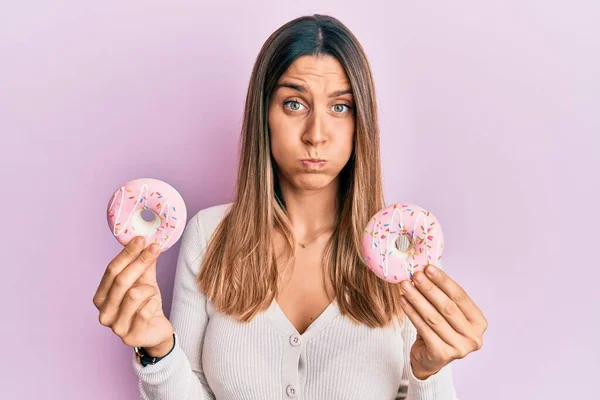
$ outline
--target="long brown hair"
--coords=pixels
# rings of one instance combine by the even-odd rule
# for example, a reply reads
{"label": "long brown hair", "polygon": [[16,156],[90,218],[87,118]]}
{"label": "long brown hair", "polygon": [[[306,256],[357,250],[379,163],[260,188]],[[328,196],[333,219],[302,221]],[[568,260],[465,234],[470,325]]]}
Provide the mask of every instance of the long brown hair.
{"label": "long brown hair", "polygon": [[403,313],[399,303],[399,286],[388,283],[376,277],[363,262],[361,250],[361,237],[369,219],[384,206],[380,158],[380,144],[376,97],[370,66],[361,45],[352,33],[336,17],[317,15],[299,17],[283,25],[270,36],[261,48],[252,71],[246,100],[240,145],[240,151],[235,198],[233,204],[210,238],[197,280],[201,291],[211,300],[216,309],[241,321],[248,321],[269,306],[277,294],[278,271],[273,244],[273,229],[278,230],[286,240],[284,252],[287,266],[292,262],[294,250],[294,235],[277,179],[277,168],[271,157],[267,112],[270,97],[279,78],[296,59],[305,55],[329,55],[338,59],[347,73],[353,91],[356,118],[353,151],[349,161],[340,173],[340,187],[336,227],[327,244],[324,255],[324,277],[332,283],[341,313],[356,322],[372,327],[387,326],[395,316],[401,318]]}

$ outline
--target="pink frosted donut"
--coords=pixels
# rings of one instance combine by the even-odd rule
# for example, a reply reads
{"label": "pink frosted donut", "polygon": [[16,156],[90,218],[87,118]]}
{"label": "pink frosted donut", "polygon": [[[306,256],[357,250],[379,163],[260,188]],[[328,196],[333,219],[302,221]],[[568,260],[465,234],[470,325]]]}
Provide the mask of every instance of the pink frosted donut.
{"label": "pink frosted donut", "polygon": [[386,207],[375,214],[368,223],[362,238],[362,248],[365,263],[378,277],[391,283],[399,283],[404,280],[411,279],[415,272],[423,269],[428,264],[436,265],[441,259],[443,247],[443,236],[441,227],[433,214],[413,204],[396,203]]}
{"label": "pink frosted donut", "polygon": [[187,213],[184,201],[178,191],[168,184],[160,180],[148,178],[140,178],[123,183],[112,195],[107,208],[107,219],[110,228],[117,240],[124,246],[133,238],[137,236],[146,236],[146,247],[153,243],[159,243],[162,252],[166,250],[178,241],[182,234],[187,220]]}

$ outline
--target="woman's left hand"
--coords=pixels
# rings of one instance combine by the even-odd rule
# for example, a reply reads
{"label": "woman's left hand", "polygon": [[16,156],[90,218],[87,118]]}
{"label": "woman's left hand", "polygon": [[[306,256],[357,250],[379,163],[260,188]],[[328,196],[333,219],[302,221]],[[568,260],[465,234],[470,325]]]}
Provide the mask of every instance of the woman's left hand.
{"label": "woman's left hand", "polygon": [[409,300],[401,305],[407,317],[411,320],[417,331],[417,338],[411,349],[410,360],[414,376],[421,380],[425,380],[455,359],[462,359],[472,352],[480,349],[483,344],[483,334],[487,329],[487,321],[481,311],[463,289],[441,269],[428,265],[424,272],[418,271],[412,276],[413,286],[409,280],[402,281],[401,286],[404,296],[399,300]]}

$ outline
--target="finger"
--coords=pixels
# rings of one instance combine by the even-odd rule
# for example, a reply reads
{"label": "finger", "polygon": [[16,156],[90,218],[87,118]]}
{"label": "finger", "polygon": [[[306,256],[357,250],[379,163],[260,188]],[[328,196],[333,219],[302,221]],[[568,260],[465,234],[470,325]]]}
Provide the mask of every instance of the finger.
{"label": "finger", "polygon": [[[434,349],[442,350],[443,349],[448,349],[449,344],[444,341],[423,319],[414,307],[407,300],[405,296],[400,296],[400,303],[403,310],[415,327],[418,334],[422,337],[428,348],[434,352]],[[406,302],[403,302],[403,297]]]}
{"label": "finger", "polygon": [[424,297],[422,293],[407,280],[406,280],[401,283],[402,290],[406,294],[403,296],[407,299],[410,306],[419,316],[422,321],[438,336],[447,344],[451,346],[454,346],[461,342],[462,338],[460,334],[452,328],[448,322],[440,312]]}
{"label": "finger", "polygon": [[455,281],[446,274],[446,272],[439,268],[429,265],[425,270],[428,278],[438,287],[458,306],[469,322],[475,324],[479,324],[484,318],[483,314],[481,311],[462,287]]}
{"label": "finger", "polygon": [[[137,333],[142,336],[146,336],[144,332],[148,331],[147,327],[151,322],[157,315],[161,315],[162,310],[160,306],[160,303],[156,297],[152,297],[139,309],[137,311],[133,317],[129,331],[129,335],[133,336]],[[149,339],[145,337],[143,338],[137,338],[137,340],[145,341]]]}
{"label": "finger", "polygon": [[145,236],[136,236],[135,238],[131,239],[119,254],[114,259],[110,261],[102,277],[100,284],[94,296],[94,305],[99,309],[102,307],[115,278],[125,267],[138,257],[140,253],[144,248],[145,240]]}
{"label": "finger", "polygon": [[[158,244],[152,244],[145,249],[141,254],[120,273],[116,276],[110,289],[103,307],[101,311],[101,323],[108,326],[113,324],[118,312],[122,301],[126,293],[133,285],[148,267],[153,263],[155,263],[160,251]],[[155,254],[151,253],[154,249],[158,252]]]}
{"label": "finger", "polygon": [[134,316],[143,305],[147,303],[149,299],[156,295],[158,291],[156,287],[149,285],[137,285],[128,290],[121,304],[118,315],[112,327],[114,333],[123,338],[129,332]]}
{"label": "finger", "polygon": [[142,273],[140,277],[137,279],[136,283],[143,284],[153,285],[157,286],[157,259],[155,259]]}
{"label": "finger", "polygon": [[415,284],[415,286],[420,292],[436,309],[456,331],[465,336],[470,332],[471,324],[457,305],[434,283],[420,270],[413,275],[412,279]]}

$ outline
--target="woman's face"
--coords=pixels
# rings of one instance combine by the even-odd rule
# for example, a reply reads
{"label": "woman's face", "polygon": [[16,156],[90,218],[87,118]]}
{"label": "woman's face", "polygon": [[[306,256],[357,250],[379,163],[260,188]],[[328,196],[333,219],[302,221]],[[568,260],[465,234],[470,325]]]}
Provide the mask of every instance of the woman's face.
{"label": "woman's face", "polygon": [[[278,168],[282,186],[288,183],[297,189],[312,190],[323,188],[333,182],[350,158],[353,148],[353,138],[355,127],[355,112],[350,83],[341,63],[336,58],[329,56],[304,56],[297,59],[280,78],[270,100],[268,110],[268,124],[270,132],[271,152]],[[311,159],[323,160],[311,163]]]}

